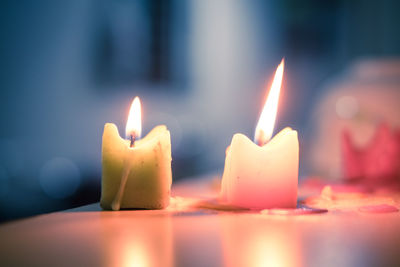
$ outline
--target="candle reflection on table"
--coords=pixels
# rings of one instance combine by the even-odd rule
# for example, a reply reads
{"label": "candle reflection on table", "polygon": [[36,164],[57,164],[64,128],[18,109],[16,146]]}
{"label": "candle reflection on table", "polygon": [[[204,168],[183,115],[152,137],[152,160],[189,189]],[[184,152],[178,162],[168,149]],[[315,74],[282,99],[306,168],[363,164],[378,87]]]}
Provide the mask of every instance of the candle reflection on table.
{"label": "candle reflection on table", "polygon": [[132,267],[163,266],[168,267],[173,266],[174,261],[171,216],[161,216],[155,220],[150,216],[141,218],[140,220],[134,218],[134,213],[118,214],[115,216],[101,216],[100,222],[101,240],[105,266],[121,266]]}
{"label": "candle reflection on table", "polygon": [[282,220],[249,220],[249,218],[226,216],[221,216],[219,219],[222,243],[224,266],[244,266],[255,267],[262,266],[266,267],[270,266],[291,267],[301,266],[302,262],[301,257],[302,251],[299,242],[298,232],[295,224],[282,224]]}

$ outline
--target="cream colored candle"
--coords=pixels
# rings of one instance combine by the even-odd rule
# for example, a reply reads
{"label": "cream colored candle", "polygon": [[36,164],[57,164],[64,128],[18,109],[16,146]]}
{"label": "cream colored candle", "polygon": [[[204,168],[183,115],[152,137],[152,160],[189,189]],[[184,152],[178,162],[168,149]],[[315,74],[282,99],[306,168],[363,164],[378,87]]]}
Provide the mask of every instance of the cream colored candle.
{"label": "cream colored candle", "polygon": [[[172,181],[171,164],[171,152],[170,133],[164,125],[157,126],[146,136],[142,139],[136,140],[140,135],[140,104],[139,100],[134,99],[127,125],[127,136],[132,140],[127,140],[120,137],[117,127],[110,122],[105,125],[103,136],[102,155],[102,178],[101,207],[105,209],[119,210],[121,208],[130,208],[161,209],[168,206],[170,198],[170,190]],[[134,112],[135,103],[139,110]],[[135,115],[139,114],[138,118],[132,119]]]}
{"label": "cream colored candle", "polygon": [[280,89],[283,75],[284,62],[282,62],[277,69],[271,89],[256,129],[255,140],[256,144],[252,142],[249,138],[241,134],[234,134],[230,147],[227,150],[224,170],[221,187],[221,192],[220,196],[222,201],[235,206],[253,209],[280,208],[295,208],[297,200],[298,168],[299,156],[299,148],[297,132],[289,128],[284,129],[269,141],[270,137],[271,138],[276,115]]}

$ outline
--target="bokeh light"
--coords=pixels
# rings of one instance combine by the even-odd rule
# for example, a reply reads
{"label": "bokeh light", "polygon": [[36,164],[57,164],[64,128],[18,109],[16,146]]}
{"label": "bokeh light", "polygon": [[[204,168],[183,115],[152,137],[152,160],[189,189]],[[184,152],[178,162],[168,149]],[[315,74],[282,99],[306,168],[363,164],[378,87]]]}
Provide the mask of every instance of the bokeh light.
{"label": "bokeh light", "polygon": [[40,184],[44,192],[49,196],[56,199],[62,199],[70,196],[77,190],[79,186],[81,181],[80,172],[78,168],[74,162],[66,158],[57,157],[50,160],[45,163],[42,168],[40,172]]}

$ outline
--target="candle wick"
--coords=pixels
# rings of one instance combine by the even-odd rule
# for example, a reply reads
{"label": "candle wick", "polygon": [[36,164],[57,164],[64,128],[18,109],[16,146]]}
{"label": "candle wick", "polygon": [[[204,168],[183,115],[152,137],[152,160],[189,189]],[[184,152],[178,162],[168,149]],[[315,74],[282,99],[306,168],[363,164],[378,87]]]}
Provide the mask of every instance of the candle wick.
{"label": "candle wick", "polygon": [[134,135],[132,135],[134,134],[130,135],[130,146],[131,148],[134,147],[135,139],[136,139]]}
{"label": "candle wick", "polygon": [[260,130],[259,135],[256,137],[254,142],[259,146],[261,146],[261,147],[268,143],[270,140],[271,139],[266,139],[266,138],[265,134],[263,130]]}

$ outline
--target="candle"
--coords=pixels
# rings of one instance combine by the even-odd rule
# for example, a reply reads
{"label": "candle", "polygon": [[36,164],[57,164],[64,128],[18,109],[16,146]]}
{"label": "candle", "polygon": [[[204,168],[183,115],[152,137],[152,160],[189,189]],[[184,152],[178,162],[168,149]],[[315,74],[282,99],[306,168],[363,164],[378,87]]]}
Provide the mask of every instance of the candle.
{"label": "candle", "polygon": [[104,128],[102,148],[102,176],[101,207],[105,209],[119,210],[121,208],[130,208],[161,209],[168,206],[170,198],[170,190],[172,181],[171,164],[171,152],[170,133],[164,125],[157,126],[145,137],[139,140],[141,133],[141,119],[140,100],[136,97],[132,103],[126,127],[126,139],[121,138],[118,132],[116,125],[111,123],[106,123]]}
{"label": "candle", "polygon": [[274,126],[283,74],[284,64],[283,59],[276,71],[275,76],[268,97],[256,128],[255,137],[256,144],[243,134],[235,134],[230,145],[226,152],[225,166],[222,179],[220,196],[221,200],[235,206],[252,209],[281,208],[295,208],[297,200],[298,168],[299,150],[297,132],[289,128],[285,128],[269,141],[272,136]]}

